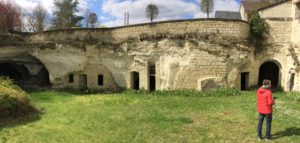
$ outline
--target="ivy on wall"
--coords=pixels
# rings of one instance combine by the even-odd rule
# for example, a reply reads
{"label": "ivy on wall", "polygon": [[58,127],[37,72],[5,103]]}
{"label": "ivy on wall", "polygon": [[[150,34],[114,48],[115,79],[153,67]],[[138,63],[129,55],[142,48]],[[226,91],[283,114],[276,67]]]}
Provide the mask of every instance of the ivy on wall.
{"label": "ivy on wall", "polygon": [[267,22],[265,20],[261,18],[258,12],[256,12],[253,16],[250,22],[250,31],[252,36],[258,40],[262,38],[264,34],[268,34],[269,32],[269,26]]}

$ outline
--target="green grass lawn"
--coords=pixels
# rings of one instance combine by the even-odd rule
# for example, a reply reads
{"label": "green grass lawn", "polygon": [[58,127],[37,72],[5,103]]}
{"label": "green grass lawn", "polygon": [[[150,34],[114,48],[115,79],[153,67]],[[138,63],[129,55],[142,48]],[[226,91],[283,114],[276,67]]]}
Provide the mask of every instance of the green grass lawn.
{"label": "green grass lawn", "polygon": [[[57,142],[70,143],[77,142],[81,143],[104,142],[139,142],[137,143],[148,142],[155,143],[166,142],[170,143],[177,142],[183,143],[198,142],[257,142],[256,133],[257,116],[256,109],[256,97],[254,92],[243,92],[240,96],[216,97],[197,97],[175,96],[155,96],[144,94],[108,94],[86,95],[75,95],[70,92],[34,92],[30,93],[33,104],[37,107],[43,110],[43,114],[38,119],[24,123],[6,125],[0,127],[0,142],[43,143],[50,143]],[[291,142],[300,142],[300,103],[284,98],[284,93],[276,93],[275,96],[279,97],[274,113],[272,128],[273,142],[278,142],[282,143]]]}

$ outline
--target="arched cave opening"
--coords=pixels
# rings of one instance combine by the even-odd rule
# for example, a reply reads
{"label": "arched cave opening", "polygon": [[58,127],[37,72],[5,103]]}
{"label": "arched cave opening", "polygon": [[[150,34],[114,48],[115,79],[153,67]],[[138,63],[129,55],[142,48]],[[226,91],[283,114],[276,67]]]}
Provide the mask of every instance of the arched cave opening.
{"label": "arched cave opening", "polygon": [[49,87],[51,86],[49,78],[49,72],[43,65],[42,68],[37,71],[39,72],[34,75],[30,73],[30,69],[29,69],[22,63],[18,63],[8,62],[6,63],[0,63],[0,76],[5,76],[11,79],[16,84],[23,88],[34,88],[45,87]]}
{"label": "arched cave opening", "polygon": [[8,77],[16,83],[21,84],[23,83],[21,82],[27,81],[29,78],[29,74],[30,76],[29,72],[25,66],[19,65],[12,63],[3,63],[1,64],[0,65],[0,76],[4,76]]}
{"label": "arched cave opening", "polygon": [[139,90],[140,89],[139,74],[138,72],[131,72],[131,88],[134,90]]}
{"label": "arched cave opening", "polygon": [[50,84],[49,73],[48,71],[44,66],[39,72],[37,76],[35,78],[37,79],[36,83],[42,86],[50,86],[51,82]]}
{"label": "arched cave opening", "polygon": [[260,86],[262,85],[262,81],[265,79],[267,79],[271,80],[272,86],[272,88],[276,88],[280,85],[279,84],[280,68],[279,67],[276,63],[271,61],[268,61],[264,63],[260,66],[259,72],[259,76],[258,85]]}

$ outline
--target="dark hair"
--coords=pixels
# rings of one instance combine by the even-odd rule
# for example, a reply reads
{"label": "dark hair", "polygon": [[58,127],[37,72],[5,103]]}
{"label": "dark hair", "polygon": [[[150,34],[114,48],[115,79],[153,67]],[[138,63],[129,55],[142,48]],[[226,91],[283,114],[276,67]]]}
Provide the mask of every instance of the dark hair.
{"label": "dark hair", "polygon": [[265,85],[271,85],[271,81],[272,80],[264,79],[262,84]]}

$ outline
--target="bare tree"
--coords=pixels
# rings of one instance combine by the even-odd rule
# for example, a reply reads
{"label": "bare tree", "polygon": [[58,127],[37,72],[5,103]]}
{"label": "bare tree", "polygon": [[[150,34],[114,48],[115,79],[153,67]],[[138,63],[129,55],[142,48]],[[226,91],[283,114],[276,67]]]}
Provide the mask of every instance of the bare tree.
{"label": "bare tree", "polygon": [[201,5],[201,11],[207,14],[207,18],[209,18],[209,13],[213,12],[214,8],[214,4],[213,0],[202,0],[200,1]]}
{"label": "bare tree", "polygon": [[150,17],[150,21],[153,22],[153,19],[157,18],[158,14],[159,14],[159,10],[157,6],[153,4],[149,4],[146,9],[146,15],[149,19]]}
{"label": "bare tree", "polygon": [[44,31],[47,21],[47,15],[48,15],[46,10],[41,5],[37,5],[32,12],[27,14],[27,19],[28,27],[27,25],[28,31],[38,32],[40,32]]}
{"label": "bare tree", "polygon": [[0,33],[3,32],[13,31],[16,30],[21,31],[22,25],[21,12],[19,7],[18,7],[10,1],[6,0],[0,0]]}
{"label": "bare tree", "polygon": [[95,24],[97,23],[97,14],[95,13],[90,13],[88,19],[89,25],[90,23],[91,28],[95,28]]}
{"label": "bare tree", "polygon": [[86,26],[86,28],[89,28],[89,17],[90,13],[91,13],[89,9],[87,9],[84,16],[83,24],[87,25]]}

